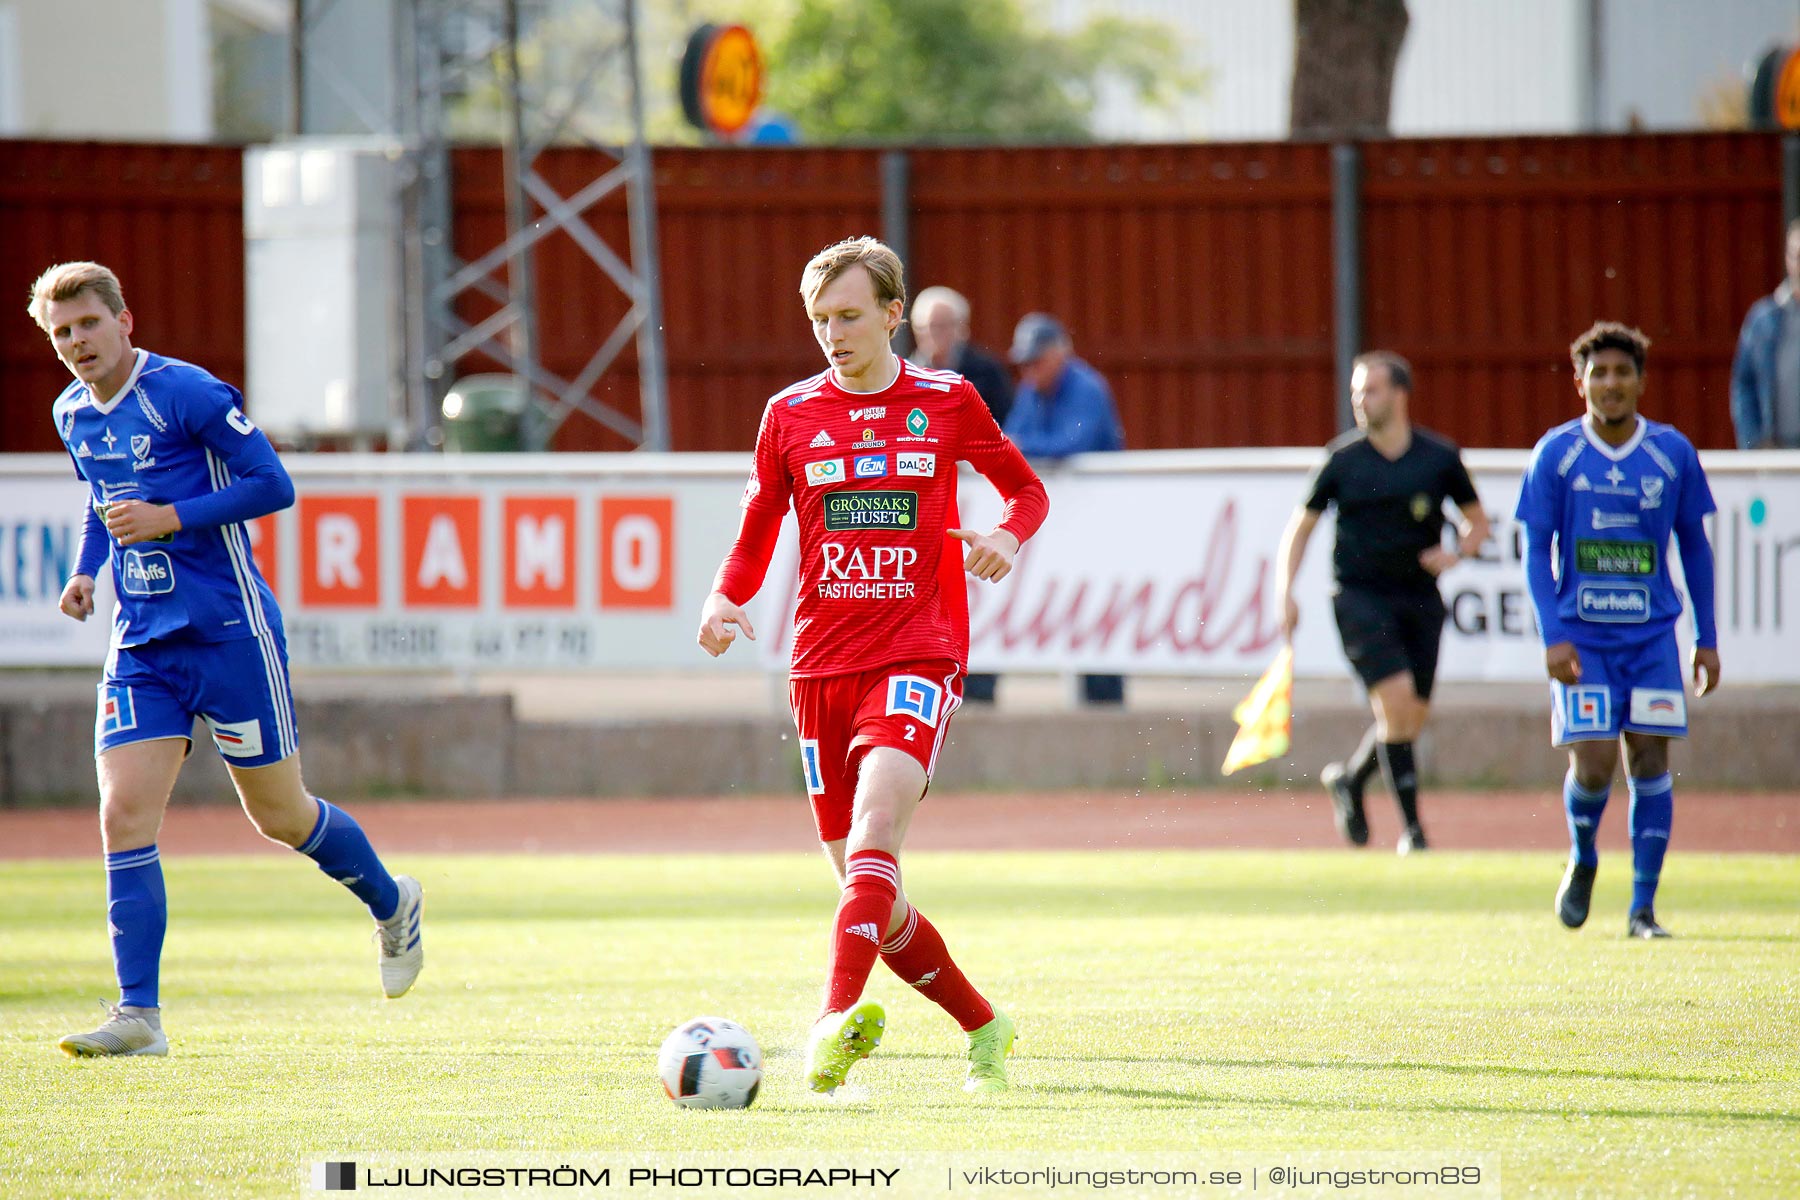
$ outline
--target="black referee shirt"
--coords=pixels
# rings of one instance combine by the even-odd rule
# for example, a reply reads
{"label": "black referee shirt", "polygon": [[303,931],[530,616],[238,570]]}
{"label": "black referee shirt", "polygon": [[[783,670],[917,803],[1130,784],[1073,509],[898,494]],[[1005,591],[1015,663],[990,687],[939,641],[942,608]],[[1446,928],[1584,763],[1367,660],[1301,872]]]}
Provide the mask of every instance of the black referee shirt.
{"label": "black referee shirt", "polygon": [[1421,551],[1441,544],[1446,498],[1460,506],[1476,501],[1476,491],[1454,443],[1415,424],[1411,430],[1411,443],[1399,459],[1390,461],[1374,448],[1360,429],[1346,433],[1327,445],[1327,457],[1312,476],[1304,503],[1308,509],[1321,514],[1333,503],[1337,508],[1337,526],[1333,560],[1337,586],[1396,591],[1435,589],[1437,580],[1418,563]]}

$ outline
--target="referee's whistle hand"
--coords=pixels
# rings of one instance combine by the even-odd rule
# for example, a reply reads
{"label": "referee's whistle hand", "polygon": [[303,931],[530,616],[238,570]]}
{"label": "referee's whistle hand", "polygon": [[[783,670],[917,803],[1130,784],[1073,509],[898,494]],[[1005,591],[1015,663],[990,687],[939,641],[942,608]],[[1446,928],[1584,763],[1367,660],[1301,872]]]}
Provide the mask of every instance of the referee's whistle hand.
{"label": "referee's whistle hand", "polygon": [[1563,642],[1546,648],[1545,658],[1547,674],[1550,678],[1566,685],[1573,685],[1579,682],[1581,675],[1579,652],[1572,642]]}
{"label": "referee's whistle hand", "polygon": [[1434,577],[1438,576],[1460,561],[1458,555],[1440,546],[1434,546],[1420,552],[1419,561],[1422,567]]}

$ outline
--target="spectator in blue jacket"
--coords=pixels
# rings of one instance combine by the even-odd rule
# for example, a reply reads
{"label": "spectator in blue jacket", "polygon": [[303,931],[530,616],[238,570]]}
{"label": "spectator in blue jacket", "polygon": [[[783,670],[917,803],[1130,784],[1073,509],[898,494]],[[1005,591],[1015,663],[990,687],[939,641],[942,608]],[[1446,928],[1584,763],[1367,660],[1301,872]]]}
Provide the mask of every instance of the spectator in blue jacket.
{"label": "spectator in blue jacket", "polygon": [[1749,311],[1742,328],[1733,365],[1731,384],[1732,413],[1739,449],[1800,447],[1800,218],[1787,227],[1785,253],[1786,280],[1770,295],[1758,299]]}
{"label": "spectator in blue jacket", "polygon": [[1034,312],[1023,317],[1016,326],[1010,358],[1020,369],[1021,381],[1003,430],[1028,458],[1058,459],[1082,452],[1123,450],[1124,437],[1110,388],[1103,377],[1084,361],[1073,355],[1071,342],[1063,325],[1052,315]]}
{"label": "spectator in blue jacket", "polygon": [[[1111,391],[1104,378],[1084,361],[1073,355],[1071,341],[1064,326],[1050,314],[1036,312],[1025,315],[1017,324],[1009,357],[1020,369],[1021,381],[1003,430],[1028,458],[1057,460],[1077,453],[1124,450],[1124,436]],[[1115,675],[1083,675],[1081,681],[1083,699],[1090,704],[1122,705],[1124,698],[1124,677]]]}

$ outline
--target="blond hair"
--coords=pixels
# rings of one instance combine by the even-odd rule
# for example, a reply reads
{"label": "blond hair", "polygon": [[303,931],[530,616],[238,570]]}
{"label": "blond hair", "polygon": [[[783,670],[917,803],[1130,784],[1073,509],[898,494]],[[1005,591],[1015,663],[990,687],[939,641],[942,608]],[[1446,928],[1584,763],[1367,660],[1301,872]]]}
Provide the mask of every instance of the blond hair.
{"label": "blond hair", "polygon": [[116,317],[126,308],[119,279],[113,271],[103,265],[89,261],[73,261],[56,264],[45,270],[32,285],[29,313],[40,328],[49,329],[47,310],[49,303],[74,300],[84,292],[92,292]]}
{"label": "blond hair", "polygon": [[809,311],[822,291],[852,266],[862,265],[873,281],[878,303],[884,307],[894,300],[905,301],[904,269],[899,257],[890,247],[873,237],[864,236],[840,241],[818,252],[805,266],[799,290]]}

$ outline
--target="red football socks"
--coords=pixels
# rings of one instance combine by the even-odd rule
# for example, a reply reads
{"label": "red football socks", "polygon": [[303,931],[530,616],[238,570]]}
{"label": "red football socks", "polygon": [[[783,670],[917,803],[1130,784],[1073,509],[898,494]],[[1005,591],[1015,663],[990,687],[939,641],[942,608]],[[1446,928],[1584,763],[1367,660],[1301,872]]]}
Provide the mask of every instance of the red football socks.
{"label": "red football socks", "polygon": [[965,1032],[970,1032],[993,1020],[994,1010],[966,978],[950,957],[942,937],[931,923],[915,908],[910,906],[904,926],[879,947],[883,960],[894,973],[952,1016]]}
{"label": "red football socks", "polygon": [[859,999],[879,951],[898,893],[898,871],[895,857],[879,850],[865,850],[850,855],[846,863],[846,878],[833,928],[827,987],[823,1013],[846,1012]]}

